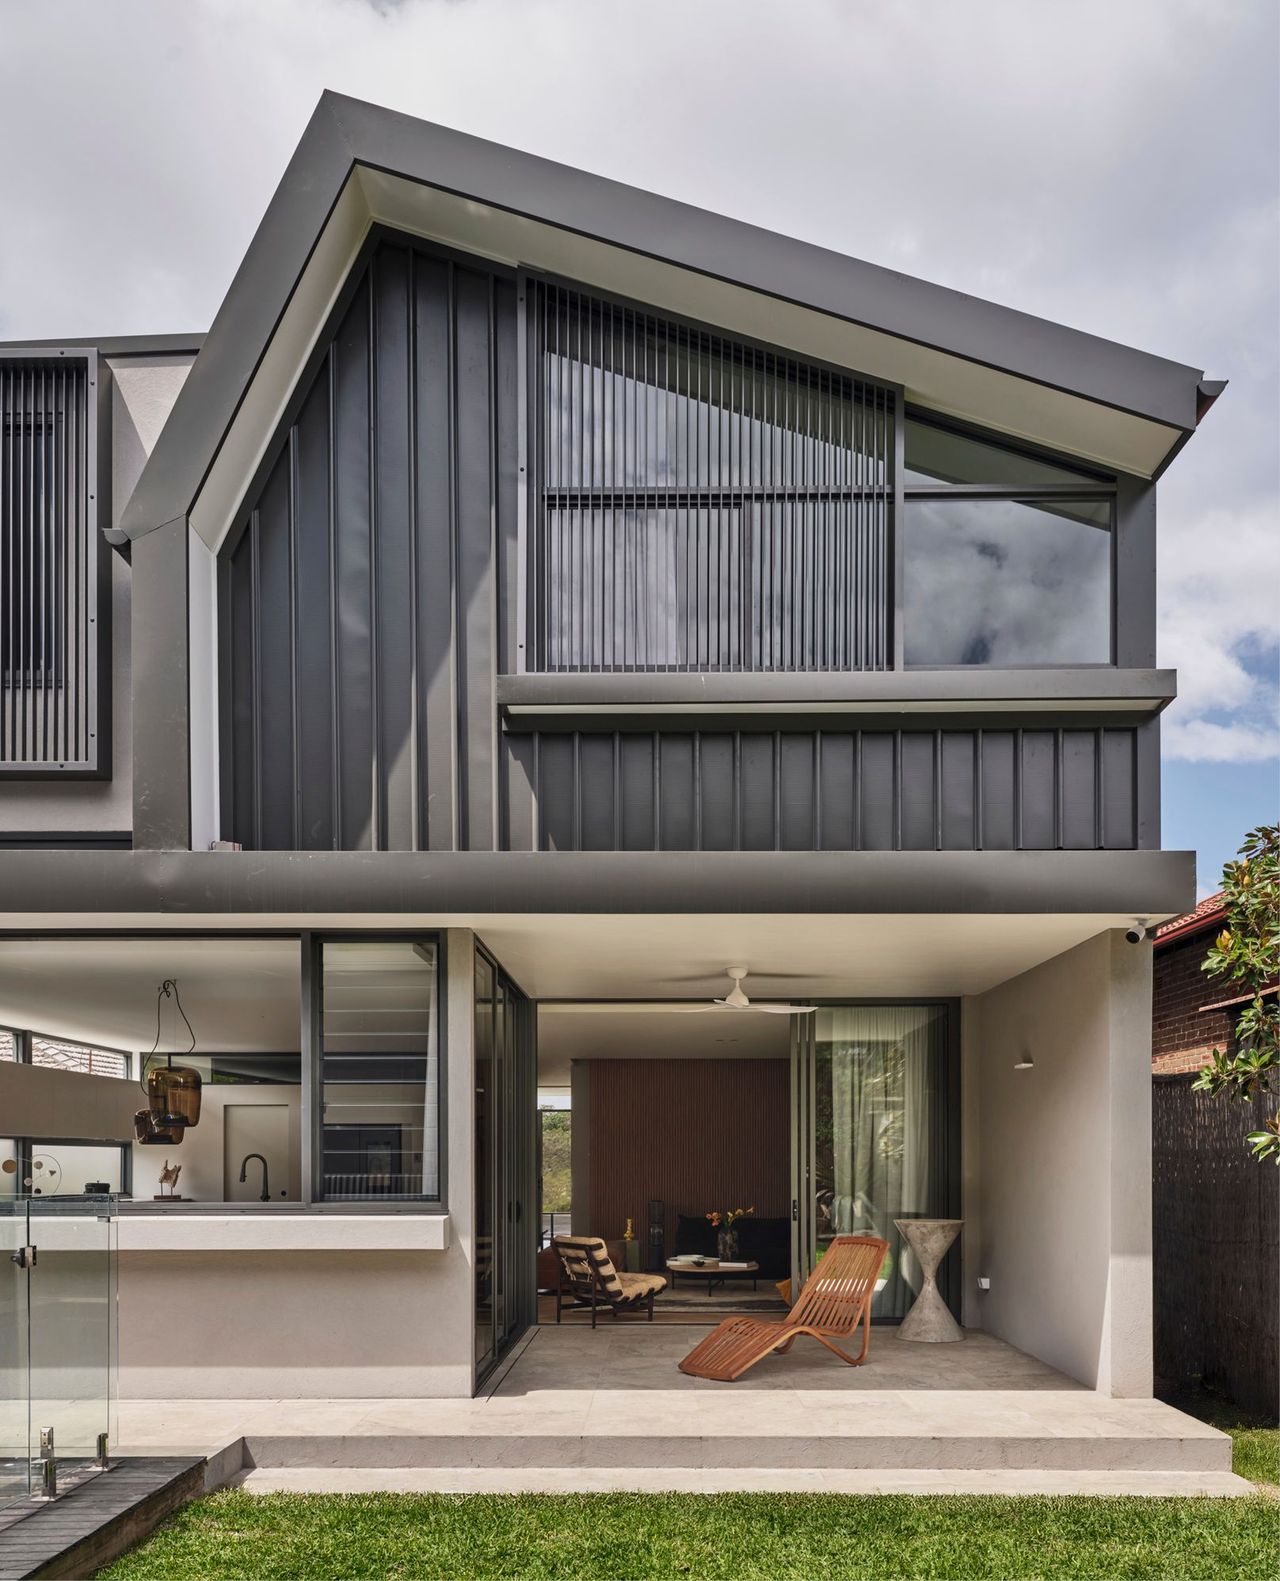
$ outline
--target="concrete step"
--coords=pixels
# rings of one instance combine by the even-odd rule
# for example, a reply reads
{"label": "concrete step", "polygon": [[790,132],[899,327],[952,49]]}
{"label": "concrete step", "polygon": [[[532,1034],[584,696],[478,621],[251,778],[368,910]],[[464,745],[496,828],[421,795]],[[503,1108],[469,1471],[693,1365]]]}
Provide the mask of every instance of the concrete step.
{"label": "concrete step", "polygon": [[1229,1472],[1026,1470],[817,1470],[802,1468],[736,1468],[731,1471],[660,1468],[527,1467],[519,1470],[426,1468],[408,1469],[330,1466],[259,1469],[244,1473],[238,1483],[251,1493],[432,1493],[469,1494],[665,1492],[802,1492],[870,1495],[893,1494],[1075,1495],[1165,1497],[1211,1496],[1236,1497],[1254,1493],[1253,1485]]}
{"label": "concrete step", "polygon": [[631,1432],[501,1432],[274,1435],[257,1431],[246,1435],[246,1465],[259,1469],[336,1467],[358,1468],[513,1470],[528,1468],[661,1469],[706,1470],[801,1468],[816,1471],[975,1471],[1002,1470],[1071,1472],[1229,1473],[1230,1440],[1186,1418],[1188,1432],[1125,1432],[1122,1424],[1101,1432],[1097,1421],[1057,1423],[1055,1432],[927,1431],[777,1433],[766,1430],[653,1433]]}

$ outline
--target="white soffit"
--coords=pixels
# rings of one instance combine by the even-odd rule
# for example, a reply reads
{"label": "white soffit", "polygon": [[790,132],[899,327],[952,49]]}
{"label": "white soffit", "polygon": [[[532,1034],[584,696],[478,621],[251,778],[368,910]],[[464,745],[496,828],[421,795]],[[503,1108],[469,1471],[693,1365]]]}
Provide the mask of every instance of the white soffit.
{"label": "white soffit", "polygon": [[211,548],[218,548],[259,465],[372,222],[500,262],[538,269],[903,387],[909,402],[1118,471],[1149,478],[1180,437],[1180,430],[709,276],[368,167],[357,166],[343,188],[192,507],[191,524]]}
{"label": "white soffit", "polygon": [[503,262],[543,270],[888,382],[905,386],[908,401],[1126,472],[1150,477],[1181,434],[1178,430],[749,289],[382,172],[360,167],[359,176],[372,216],[386,225]]}

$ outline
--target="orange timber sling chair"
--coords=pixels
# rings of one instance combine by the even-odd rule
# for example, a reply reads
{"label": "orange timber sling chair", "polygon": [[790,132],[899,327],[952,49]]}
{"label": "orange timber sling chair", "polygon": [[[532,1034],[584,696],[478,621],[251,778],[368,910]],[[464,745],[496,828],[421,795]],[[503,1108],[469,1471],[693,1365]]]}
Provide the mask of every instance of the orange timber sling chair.
{"label": "orange timber sling chair", "polygon": [[[870,1310],[877,1280],[889,1243],[876,1237],[836,1236],[807,1280],[789,1314],[779,1322],[744,1316],[724,1320],[678,1364],[683,1373],[718,1381],[734,1381],[770,1353],[785,1354],[799,1335],[810,1335],[848,1364],[860,1365],[867,1357],[870,1335]],[[833,1341],[853,1334],[860,1321],[863,1327],[862,1347],[856,1357],[849,1354]]]}

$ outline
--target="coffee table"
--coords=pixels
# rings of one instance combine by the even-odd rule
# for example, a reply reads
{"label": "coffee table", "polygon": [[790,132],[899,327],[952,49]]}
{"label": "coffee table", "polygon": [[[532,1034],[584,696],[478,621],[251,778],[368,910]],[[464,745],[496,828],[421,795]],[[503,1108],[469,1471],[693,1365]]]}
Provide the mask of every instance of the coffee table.
{"label": "coffee table", "polygon": [[757,1290],[758,1262],[744,1260],[721,1271],[721,1265],[717,1259],[707,1258],[700,1265],[687,1262],[666,1262],[665,1266],[670,1278],[672,1291],[676,1290],[677,1276],[682,1275],[707,1279],[707,1292],[709,1297],[716,1283],[722,1284],[729,1278],[751,1276],[753,1292]]}

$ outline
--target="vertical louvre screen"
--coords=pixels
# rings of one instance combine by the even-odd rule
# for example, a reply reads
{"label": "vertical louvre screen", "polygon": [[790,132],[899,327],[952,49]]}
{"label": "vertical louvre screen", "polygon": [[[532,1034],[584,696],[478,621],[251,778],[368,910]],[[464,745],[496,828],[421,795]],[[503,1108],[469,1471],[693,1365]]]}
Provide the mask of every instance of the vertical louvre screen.
{"label": "vertical louvre screen", "polygon": [[0,768],[93,768],[96,759],[97,709],[97,541],[91,529],[91,479],[96,449],[88,418],[88,359],[0,358]]}
{"label": "vertical louvre screen", "polygon": [[529,291],[535,352],[530,383],[530,444],[537,461],[529,585],[530,668],[545,671],[843,671],[885,669],[890,651],[889,513],[893,490],[893,393],[844,374],[553,284],[534,281]]}

